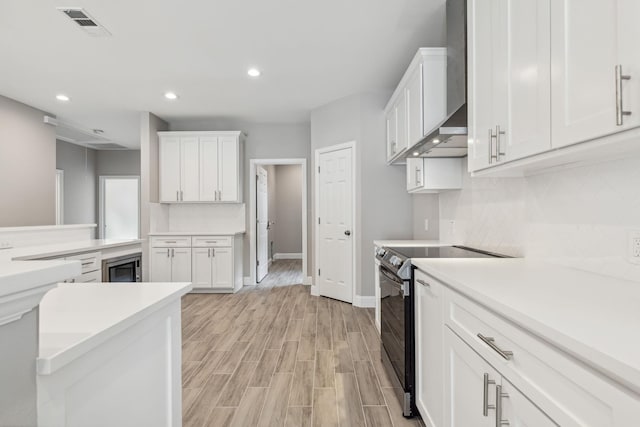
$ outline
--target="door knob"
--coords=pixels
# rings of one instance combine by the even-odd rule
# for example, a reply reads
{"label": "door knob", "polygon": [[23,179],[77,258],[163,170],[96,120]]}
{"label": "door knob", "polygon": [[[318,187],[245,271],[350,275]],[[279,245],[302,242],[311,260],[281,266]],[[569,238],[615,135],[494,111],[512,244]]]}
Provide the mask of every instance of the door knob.
{"label": "door knob", "polygon": [[345,230],[344,234],[347,236],[350,236],[351,234],[352,233],[348,230]]}

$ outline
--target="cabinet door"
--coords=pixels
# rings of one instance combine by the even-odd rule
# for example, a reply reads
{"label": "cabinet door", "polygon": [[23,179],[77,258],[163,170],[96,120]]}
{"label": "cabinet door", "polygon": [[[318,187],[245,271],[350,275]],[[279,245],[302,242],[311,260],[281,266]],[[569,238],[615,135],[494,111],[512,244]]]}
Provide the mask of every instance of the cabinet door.
{"label": "cabinet door", "polygon": [[212,262],[211,253],[212,249],[208,248],[194,248],[192,251],[192,282],[194,288],[210,288],[212,285]]}
{"label": "cabinet door", "polygon": [[[492,367],[447,327],[444,327],[445,367],[445,420],[444,425],[452,427],[484,427],[495,426],[495,410],[490,408],[485,413],[484,409],[485,401],[489,407],[495,407],[495,383],[499,384],[500,376]],[[489,375],[487,380],[495,382],[485,387],[485,374]]]}
{"label": "cabinet door", "polygon": [[407,190],[410,191],[420,187],[423,185],[423,163],[424,163],[422,158],[408,158],[406,166],[407,174]]}
{"label": "cabinet door", "polygon": [[180,141],[181,184],[181,201],[199,201],[199,143],[197,137],[182,137]]}
{"label": "cabinet door", "polygon": [[[640,78],[639,55],[637,47],[638,33],[638,2],[634,0],[553,0],[551,9],[552,95],[552,146],[559,147],[580,142],[636,127],[640,124],[638,82]],[[617,124],[616,65],[621,65],[623,74],[633,74],[630,80],[622,80],[623,110],[635,109],[632,116],[622,116],[622,124]]]}
{"label": "cabinet door", "polygon": [[556,427],[560,425],[552,421],[549,417],[530,401],[516,388],[503,378],[502,381],[502,393],[507,394],[502,399],[502,409],[501,420],[504,422],[508,421],[508,425],[512,427]]}
{"label": "cabinet door", "polygon": [[395,106],[390,109],[386,116],[387,136],[387,160],[390,160],[394,155],[397,148],[397,112]]}
{"label": "cabinet door", "polygon": [[238,143],[236,137],[219,137],[218,147],[219,157],[218,170],[219,168],[219,189],[220,193],[219,201],[232,202],[239,201],[239,162]]}
{"label": "cabinet door", "polygon": [[173,282],[191,282],[191,270],[192,266],[191,259],[191,248],[172,248],[172,270],[171,277]]}
{"label": "cabinet door", "polygon": [[494,0],[497,7],[493,26],[494,34],[494,102],[495,125],[500,126],[496,131],[495,143],[499,162],[513,160],[551,150],[551,119],[549,111],[551,103],[550,72],[550,0]]}
{"label": "cabinet door", "polygon": [[212,288],[233,288],[234,284],[233,270],[233,255],[232,248],[215,248],[213,254],[213,279]]}
{"label": "cabinet door", "polygon": [[443,330],[444,326],[443,319],[443,302],[442,295],[443,289],[441,285],[428,279],[424,274],[416,271],[415,296],[416,330],[416,405],[426,424],[432,427],[443,427],[444,387]]}
{"label": "cabinet door", "polygon": [[474,171],[488,167],[495,160],[491,157],[495,155],[491,135],[495,130],[494,97],[493,54],[494,32],[494,20],[493,16],[495,0],[470,0],[468,4],[468,81],[468,130],[469,134],[468,169]]}
{"label": "cabinet door", "polygon": [[200,194],[199,201],[216,201],[218,197],[218,168],[219,161],[218,154],[218,137],[199,137],[200,161],[199,165],[200,167]]}
{"label": "cabinet door", "polygon": [[170,248],[151,248],[150,253],[150,282],[171,282],[171,272],[172,260],[170,257]]}
{"label": "cabinet door", "polygon": [[412,146],[423,138],[423,83],[422,79],[423,73],[423,65],[421,62],[412,73],[408,81],[405,89],[407,110],[406,114],[407,120],[407,136],[408,146]]}
{"label": "cabinet door", "polygon": [[161,202],[174,202],[179,201],[180,193],[181,176],[180,157],[180,142],[178,137],[161,137],[159,144],[159,198]]}
{"label": "cabinet door", "polygon": [[406,91],[403,90],[397,101],[395,106],[396,112],[396,120],[397,140],[394,153],[394,156],[406,150],[408,146],[407,112],[407,104]]}

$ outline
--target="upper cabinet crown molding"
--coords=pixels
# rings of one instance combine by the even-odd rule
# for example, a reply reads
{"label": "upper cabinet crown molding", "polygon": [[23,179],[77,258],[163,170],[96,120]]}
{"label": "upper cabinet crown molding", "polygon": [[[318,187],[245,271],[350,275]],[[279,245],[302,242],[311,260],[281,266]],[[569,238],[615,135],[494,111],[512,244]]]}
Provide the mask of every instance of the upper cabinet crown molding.
{"label": "upper cabinet crown molding", "polygon": [[[469,67],[468,71],[469,137],[469,171],[476,175],[511,176],[523,175],[577,161],[585,163],[617,158],[638,150],[636,141],[640,136],[640,52],[635,45],[640,36],[637,18],[640,14],[640,2],[629,0],[613,0],[606,2],[595,0],[527,0],[506,3],[498,0],[469,0],[468,21]],[[598,22],[598,31],[593,30],[592,22]]]}
{"label": "upper cabinet crown molding", "polygon": [[239,131],[213,131],[203,132],[187,131],[185,132],[159,132],[159,198],[161,203],[203,202],[208,203],[242,203],[242,171],[244,134]]}

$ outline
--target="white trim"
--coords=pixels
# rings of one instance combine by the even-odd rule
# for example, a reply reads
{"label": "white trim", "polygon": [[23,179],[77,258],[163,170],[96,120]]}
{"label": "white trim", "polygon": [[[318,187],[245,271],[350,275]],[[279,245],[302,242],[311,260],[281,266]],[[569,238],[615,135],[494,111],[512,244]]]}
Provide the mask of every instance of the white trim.
{"label": "white trim", "polygon": [[310,294],[313,296],[319,296],[319,290],[317,285],[312,285],[310,290]]}
{"label": "white trim", "polygon": [[374,296],[369,296],[355,295],[354,297],[353,306],[360,307],[368,308],[372,308],[376,306],[376,297]]}
{"label": "white trim", "polygon": [[306,276],[303,282],[304,285],[308,285],[313,287],[313,278],[310,276]]}
{"label": "white trim", "polygon": [[249,276],[244,276],[243,279],[243,286],[254,286],[256,285],[254,281],[252,284],[252,278]]}
{"label": "white trim", "polygon": [[356,140],[351,141],[317,149],[315,150],[314,163],[314,216],[314,230],[313,234],[314,238],[314,250],[315,268],[313,274],[315,286],[312,287],[312,296],[315,288],[316,295],[319,295],[319,279],[317,266],[319,265],[319,230],[318,217],[319,195],[319,177],[318,168],[320,155],[326,153],[350,148],[352,151],[352,198],[353,205],[352,214],[352,225],[351,236],[353,244],[352,247],[352,260],[353,264],[352,275],[352,304],[354,304],[356,297],[356,283],[357,273],[356,262],[357,256],[356,245],[358,238],[357,232],[358,228],[356,223],[357,213],[356,192],[357,188],[356,159]]}
{"label": "white trim", "polygon": [[250,281],[249,285],[256,285],[256,243],[255,239],[256,233],[256,182],[255,178],[256,174],[256,166],[275,165],[301,165],[303,182],[302,185],[302,211],[301,215],[302,223],[302,249],[303,273],[308,272],[307,229],[307,214],[308,210],[307,197],[307,188],[308,184],[307,173],[307,159],[303,158],[291,158],[287,159],[250,159],[249,176],[249,198],[248,203],[249,217],[249,233],[248,237],[250,246]]}
{"label": "white trim", "polygon": [[138,183],[138,230],[138,234],[137,238],[139,239],[141,234],[141,176],[133,175],[105,175],[103,176],[99,176],[99,210],[98,231],[99,239],[104,239],[104,183],[105,179],[136,179]]}
{"label": "white trim", "polygon": [[273,260],[292,259],[303,259],[303,254],[301,253],[277,253],[273,255]]}
{"label": "white trim", "polygon": [[60,169],[56,169],[56,225],[64,225],[64,170]]}

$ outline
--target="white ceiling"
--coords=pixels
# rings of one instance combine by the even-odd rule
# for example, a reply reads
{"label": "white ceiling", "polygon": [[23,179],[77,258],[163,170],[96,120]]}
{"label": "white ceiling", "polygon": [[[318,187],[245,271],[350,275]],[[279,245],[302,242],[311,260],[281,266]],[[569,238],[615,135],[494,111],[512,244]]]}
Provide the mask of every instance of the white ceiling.
{"label": "white ceiling", "polygon": [[[444,41],[444,0],[191,0],[77,0],[71,4],[65,0],[3,0],[0,12],[0,94],[44,110],[87,128],[101,128],[113,140],[131,147],[139,146],[139,111],[151,111],[167,120],[189,117],[229,117],[260,122],[308,122],[310,110],[345,96],[365,91],[393,90],[418,46],[441,46]],[[83,7],[113,34],[108,38],[95,38],[86,34],[58,10],[58,6]],[[245,73],[250,65],[260,68],[263,74],[259,79],[250,79]],[[179,100],[171,102],[164,99],[163,93],[169,90],[179,93]],[[54,98],[57,93],[67,94],[72,100],[64,105]]]}

